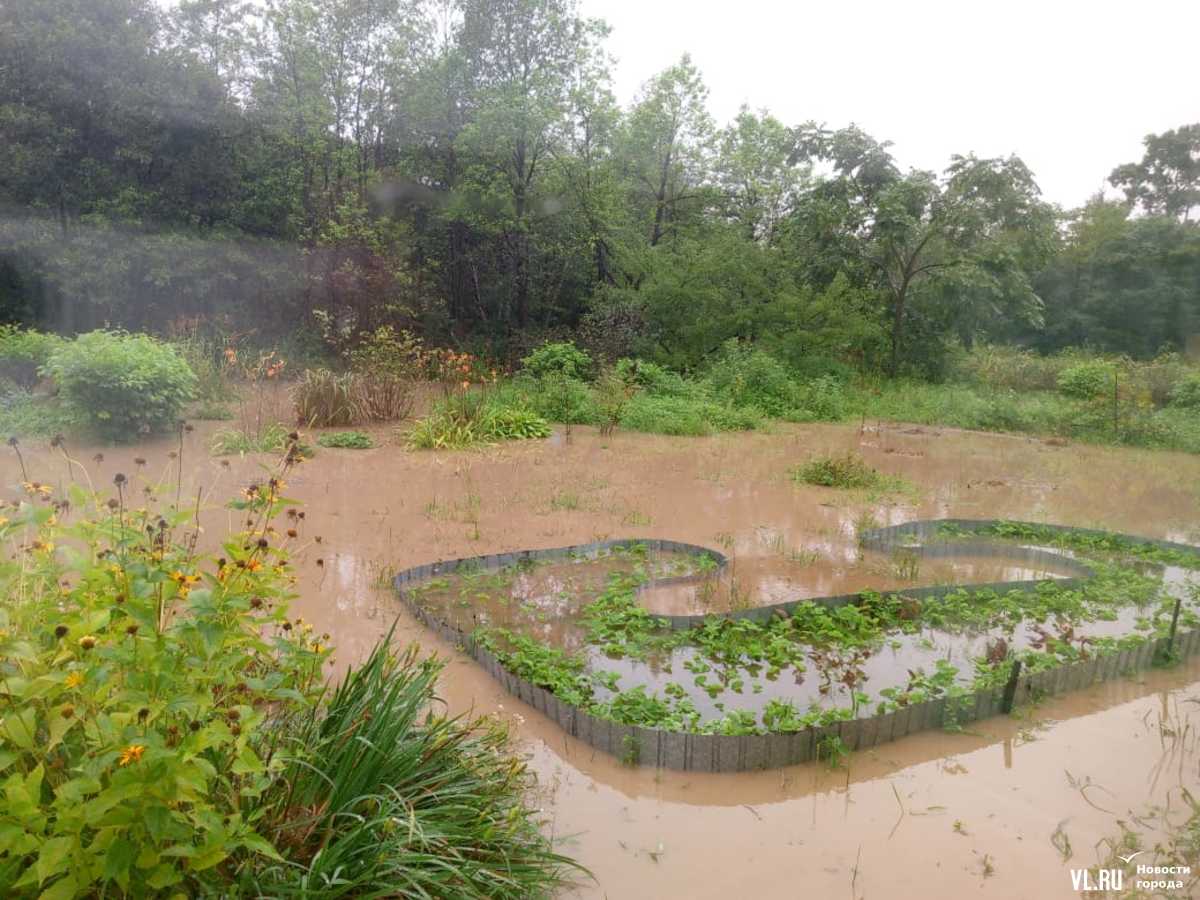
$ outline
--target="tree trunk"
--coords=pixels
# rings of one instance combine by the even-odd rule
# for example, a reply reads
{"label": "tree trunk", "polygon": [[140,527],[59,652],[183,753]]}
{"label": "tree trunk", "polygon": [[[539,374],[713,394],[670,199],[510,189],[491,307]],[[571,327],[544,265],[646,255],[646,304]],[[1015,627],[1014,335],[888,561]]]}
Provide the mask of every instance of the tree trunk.
{"label": "tree trunk", "polygon": [[903,333],[903,323],[908,285],[906,281],[895,295],[893,302],[893,318],[891,334],[891,348],[889,368],[889,377],[895,378],[898,372],[899,354]]}

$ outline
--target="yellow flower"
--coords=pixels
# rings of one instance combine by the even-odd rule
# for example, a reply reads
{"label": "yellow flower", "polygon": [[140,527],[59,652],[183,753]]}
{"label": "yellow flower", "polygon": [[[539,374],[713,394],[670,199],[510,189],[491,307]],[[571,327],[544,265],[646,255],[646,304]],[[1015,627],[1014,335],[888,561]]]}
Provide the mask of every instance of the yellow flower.
{"label": "yellow flower", "polygon": [[4,516],[0,516],[0,527],[7,525],[10,520]]}
{"label": "yellow flower", "polygon": [[80,687],[84,682],[84,677],[81,673],[73,671],[67,675],[65,682],[66,688],[73,689]]}
{"label": "yellow flower", "polygon": [[145,750],[143,745],[132,744],[123,750],[119,762],[120,766],[126,766],[131,763],[140,761]]}
{"label": "yellow flower", "polygon": [[248,571],[253,572],[260,570],[262,567],[262,562],[256,559],[247,560],[246,568]]}

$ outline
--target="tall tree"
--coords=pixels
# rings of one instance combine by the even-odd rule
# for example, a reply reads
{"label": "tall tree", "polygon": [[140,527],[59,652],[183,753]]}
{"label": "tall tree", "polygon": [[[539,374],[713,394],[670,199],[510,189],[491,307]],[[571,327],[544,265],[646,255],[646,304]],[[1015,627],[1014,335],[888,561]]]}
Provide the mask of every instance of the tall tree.
{"label": "tall tree", "polygon": [[622,153],[632,193],[631,200],[646,219],[649,244],[652,248],[676,228],[689,209],[699,212],[709,173],[713,124],[706,107],[708,91],[690,56],[685,54],[680,61],[652,78],[644,87],[626,121],[622,136]]}
{"label": "tall tree", "polygon": [[1157,134],[1147,135],[1144,140],[1145,152],[1140,162],[1124,164],[1114,169],[1110,176],[1110,183],[1123,190],[1130,205],[1139,207],[1148,214],[1159,214],[1181,218],[1186,223],[1200,207],[1200,122]]}

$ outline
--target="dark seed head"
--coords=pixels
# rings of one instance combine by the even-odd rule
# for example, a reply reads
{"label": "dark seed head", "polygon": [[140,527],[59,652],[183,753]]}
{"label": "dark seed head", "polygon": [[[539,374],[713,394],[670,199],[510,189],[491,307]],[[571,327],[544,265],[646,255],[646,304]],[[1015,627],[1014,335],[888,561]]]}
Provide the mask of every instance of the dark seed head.
{"label": "dark seed head", "polygon": [[55,637],[60,639],[67,634],[69,629],[64,625],[58,625],[54,630]]}

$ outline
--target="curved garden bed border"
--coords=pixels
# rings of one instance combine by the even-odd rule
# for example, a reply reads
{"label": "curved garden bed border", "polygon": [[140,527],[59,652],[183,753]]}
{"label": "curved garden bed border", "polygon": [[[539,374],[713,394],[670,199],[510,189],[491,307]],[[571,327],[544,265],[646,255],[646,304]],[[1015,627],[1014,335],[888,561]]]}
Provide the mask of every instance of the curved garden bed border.
{"label": "curved garden bed border", "polygon": [[[729,562],[723,553],[696,545],[660,539],[622,539],[541,550],[529,550],[441,561],[405,569],[395,576],[392,584],[415,617],[449,643],[460,646],[512,694],[559,724],[568,734],[625,762],[685,771],[716,772],[751,771],[797,764],[820,758],[828,740],[836,737],[847,751],[866,749],[920,731],[985,719],[1003,711],[1006,697],[1001,687],[911,705],[891,712],[788,733],[726,736],[671,731],[623,724],[593,716],[508,670],[470,634],[436,617],[413,600],[406,588],[410,584],[455,571],[466,565],[494,571],[527,560],[550,561],[594,557],[608,550],[639,545],[658,550],[711,555],[722,570]],[[1168,638],[1148,639],[1135,648],[1095,656],[1083,661],[1019,676],[1011,688],[1017,701],[1080,689],[1148,668],[1169,649]],[[940,519],[916,521],[864,532],[861,544],[874,550],[902,546],[929,556],[937,552],[926,542],[946,525],[977,534],[1004,520]],[[795,601],[727,614],[727,618],[755,618],[789,614],[799,603],[810,602],[835,607],[858,601],[860,593]],[[1130,542],[1200,554],[1198,546],[1103,531],[1035,523],[1016,523],[1058,532],[1118,537]],[[958,589],[1032,590],[1043,581],[1018,581],[978,585],[941,586],[879,593],[912,597],[937,597]],[[1200,630],[1177,633],[1173,650],[1181,659],[1200,652]],[[1042,550],[1059,567],[1067,560],[1083,571],[1073,579],[1054,579],[1057,584],[1077,583],[1089,577],[1092,570],[1068,556]],[[704,577],[692,574],[648,581],[642,589]],[[665,617],[674,628],[686,628],[708,616]],[[981,545],[968,544],[975,553]]]}

